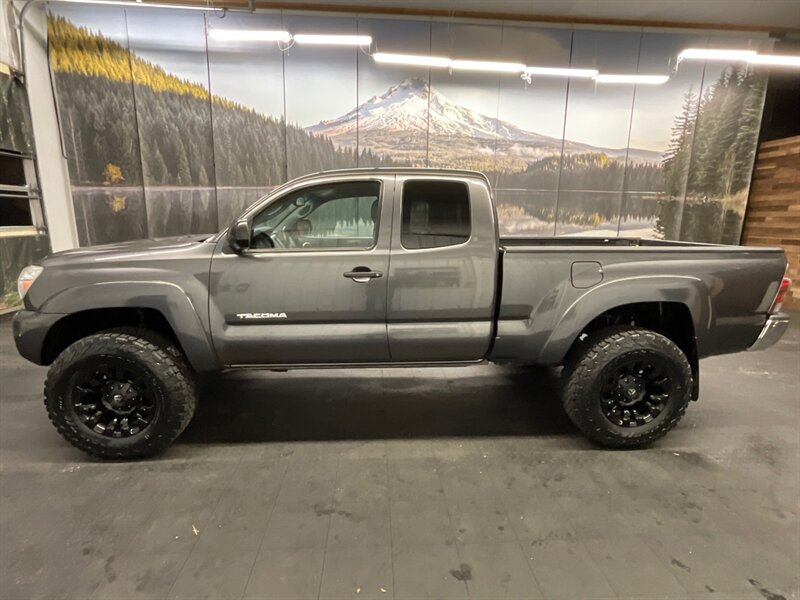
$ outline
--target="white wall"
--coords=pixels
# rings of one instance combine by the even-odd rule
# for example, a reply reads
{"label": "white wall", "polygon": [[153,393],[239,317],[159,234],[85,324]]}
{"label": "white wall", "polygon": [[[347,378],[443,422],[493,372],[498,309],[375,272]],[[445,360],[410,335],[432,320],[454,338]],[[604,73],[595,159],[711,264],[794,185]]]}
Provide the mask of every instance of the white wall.
{"label": "white wall", "polygon": [[8,0],[0,0],[0,62],[10,66],[15,69],[20,70],[18,45],[16,43],[16,36],[14,26],[15,22],[13,5]]}

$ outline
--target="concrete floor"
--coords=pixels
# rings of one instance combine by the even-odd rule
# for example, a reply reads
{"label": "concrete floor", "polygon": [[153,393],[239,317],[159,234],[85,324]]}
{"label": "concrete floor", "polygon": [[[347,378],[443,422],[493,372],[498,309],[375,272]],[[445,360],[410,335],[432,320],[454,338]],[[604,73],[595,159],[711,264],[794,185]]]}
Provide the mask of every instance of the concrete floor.
{"label": "concrete floor", "polygon": [[235,374],[205,381],[198,415],[177,444],[157,461],[113,464],[90,461],[62,441],[48,421],[40,399],[45,370],[24,362],[14,351],[8,318],[0,322],[0,598],[111,598],[401,598],[639,598],[780,599],[800,596],[800,314],[787,337],[770,351],[708,359],[702,363],[702,393],[675,432],[647,451],[603,451],[589,445],[570,424],[557,401],[550,372],[485,366],[463,369],[332,371]]}

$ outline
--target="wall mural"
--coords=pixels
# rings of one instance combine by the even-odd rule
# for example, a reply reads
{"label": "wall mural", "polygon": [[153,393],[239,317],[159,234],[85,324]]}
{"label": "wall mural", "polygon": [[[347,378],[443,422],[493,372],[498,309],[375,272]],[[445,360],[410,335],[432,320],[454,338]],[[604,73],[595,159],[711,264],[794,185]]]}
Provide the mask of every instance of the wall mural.
{"label": "wall mural", "polygon": [[27,94],[21,80],[15,76],[0,72],[0,149],[25,154],[33,154],[33,136],[30,124]]}
{"label": "wall mural", "polygon": [[[49,7],[50,56],[81,244],[220,230],[271,187],[308,172],[341,167],[398,165],[471,168],[485,172],[495,186],[502,233],[518,235],[618,235],[738,243],[757,140],[765,88],[765,74],[741,63],[683,61],[676,69],[676,56],[685,47],[769,48],[770,41],[692,34],[534,27],[526,25],[230,12],[222,18],[197,12],[61,5]],[[528,83],[515,74],[465,71],[375,62],[367,49],[220,39],[205,32],[214,28],[371,35],[372,51],[514,62],[551,67],[593,68],[605,73],[651,73],[671,75],[664,85],[604,84],[588,79],[536,76]]]}

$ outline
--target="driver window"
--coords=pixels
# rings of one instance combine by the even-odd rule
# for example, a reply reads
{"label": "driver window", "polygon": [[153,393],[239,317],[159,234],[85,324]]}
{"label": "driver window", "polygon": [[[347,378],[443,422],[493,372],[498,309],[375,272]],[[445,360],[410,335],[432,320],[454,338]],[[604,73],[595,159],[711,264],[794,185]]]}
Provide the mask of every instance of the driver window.
{"label": "driver window", "polygon": [[322,250],[331,249],[370,249],[376,244],[380,206],[380,183],[375,181],[352,181],[319,185],[297,190],[273,202],[253,218],[251,248],[262,249]]}

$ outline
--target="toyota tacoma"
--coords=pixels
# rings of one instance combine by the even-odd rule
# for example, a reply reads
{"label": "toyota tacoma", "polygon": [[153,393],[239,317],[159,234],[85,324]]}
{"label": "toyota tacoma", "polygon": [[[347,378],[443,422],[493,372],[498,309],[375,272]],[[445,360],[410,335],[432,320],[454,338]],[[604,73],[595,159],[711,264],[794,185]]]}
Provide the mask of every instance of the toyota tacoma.
{"label": "toyota tacoma", "polygon": [[97,457],[123,459],[150,456],[169,446],[190,422],[196,405],[196,376],[202,373],[238,369],[468,365],[484,362],[563,366],[563,405],[572,422],[591,440],[606,447],[641,447],[656,441],[675,426],[699,391],[699,358],[767,347],[775,343],[787,328],[789,318],[778,309],[789,285],[784,252],[778,248],[759,248],[625,238],[521,238],[500,236],[491,188],[485,175],[472,171],[420,169],[357,169],[318,173],[290,181],[258,201],[218,234],[128,242],[59,252],[22,271],[18,283],[25,307],[14,316],[14,338],[22,357],[48,368],[44,392],[47,413],[60,434],[76,447]]}

